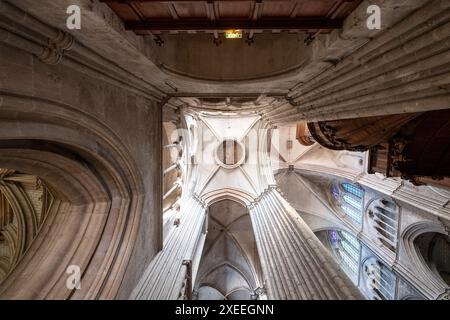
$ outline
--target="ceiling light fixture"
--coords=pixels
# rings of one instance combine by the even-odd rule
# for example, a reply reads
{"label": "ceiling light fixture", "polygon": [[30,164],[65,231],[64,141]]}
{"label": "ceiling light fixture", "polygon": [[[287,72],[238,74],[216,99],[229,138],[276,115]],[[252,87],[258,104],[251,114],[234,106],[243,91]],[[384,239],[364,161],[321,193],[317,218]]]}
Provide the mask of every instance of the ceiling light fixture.
{"label": "ceiling light fixture", "polygon": [[225,38],[228,39],[241,39],[242,37],[242,30],[238,29],[233,29],[231,30],[226,30],[225,33]]}

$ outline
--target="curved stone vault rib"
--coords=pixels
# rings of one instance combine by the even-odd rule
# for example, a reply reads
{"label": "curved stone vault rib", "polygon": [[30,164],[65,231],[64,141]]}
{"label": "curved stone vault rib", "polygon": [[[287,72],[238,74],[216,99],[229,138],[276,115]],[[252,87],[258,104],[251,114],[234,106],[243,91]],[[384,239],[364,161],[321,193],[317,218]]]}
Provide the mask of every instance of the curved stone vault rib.
{"label": "curved stone vault rib", "polygon": [[[248,293],[245,299],[251,299],[250,295],[260,286],[260,268],[256,248],[256,244],[253,235],[251,222],[246,207],[232,200],[221,200],[209,206],[209,213],[208,232],[202,254],[200,266],[194,287],[194,292],[199,294],[197,299],[205,299],[206,297],[201,293],[204,286],[214,287],[226,297],[240,288],[244,288]],[[234,270],[231,274],[226,270],[230,268]]]}
{"label": "curved stone vault rib", "polygon": [[45,185],[39,177],[25,174],[8,169],[0,169],[0,250],[0,283],[4,280],[19,262],[31,245],[40,230],[52,207],[57,201],[52,194],[51,190]]}
{"label": "curved stone vault rib", "polygon": [[[95,118],[69,105],[27,96],[9,95],[2,93],[3,103],[0,113],[1,119],[0,166],[39,176],[53,190],[55,198],[60,200],[52,208],[42,226],[42,230],[37,236],[17,266],[2,284],[0,288],[1,296],[11,298],[106,298],[116,296],[124,276],[136,239],[136,230],[143,207],[143,190],[141,174],[128,156],[129,152],[113,130]],[[82,272],[80,291],[66,288],[66,268],[70,265],[78,265]],[[40,107],[30,111],[29,104]],[[63,256],[54,253],[65,252]]]}

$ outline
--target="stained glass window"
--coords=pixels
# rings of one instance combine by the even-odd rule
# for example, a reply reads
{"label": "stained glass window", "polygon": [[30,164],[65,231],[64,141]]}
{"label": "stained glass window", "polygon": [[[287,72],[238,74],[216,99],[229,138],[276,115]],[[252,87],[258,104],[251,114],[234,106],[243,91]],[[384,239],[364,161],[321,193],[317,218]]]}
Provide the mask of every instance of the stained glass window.
{"label": "stained glass window", "polygon": [[346,274],[350,277],[356,285],[358,281],[359,271],[360,256],[361,246],[358,240],[354,236],[347,232],[334,230],[329,230],[328,234],[329,238],[330,244],[333,250],[338,258],[342,268]]}
{"label": "stained glass window", "polygon": [[335,230],[330,230],[329,232],[329,236],[332,247],[338,246],[340,238],[337,231]]}
{"label": "stained glass window", "polygon": [[341,197],[341,207],[344,212],[348,216],[357,223],[361,223],[362,219],[363,205],[364,190],[358,186],[352,184],[346,183],[342,183],[341,186],[344,191]]}
{"label": "stained glass window", "polygon": [[353,184],[347,183],[342,183],[341,185],[344,190],[354,195],[359,198],[363,198],[364,194],[364,190],[358,186]]}
{"label": "stained glass window", "polygon": [[339,200],[340,196],[339,188],[335,185],[332,185],[331,190],[333,197],[337,200]]}

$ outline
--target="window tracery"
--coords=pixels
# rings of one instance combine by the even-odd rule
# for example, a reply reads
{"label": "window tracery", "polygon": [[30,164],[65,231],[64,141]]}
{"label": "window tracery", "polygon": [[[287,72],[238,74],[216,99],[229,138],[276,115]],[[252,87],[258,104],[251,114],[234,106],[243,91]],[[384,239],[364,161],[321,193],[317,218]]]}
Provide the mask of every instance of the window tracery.
{"label": "window tracery", "polygon": [[364,200],[364,189],[354,184],[345,182],[338,185],[333,185],[331,191],[332,195],[345,215],[358,224],[362,223],[363,210]]}
{"label": "window tracery", "polygon": [[396,277],[394,273],[385,265],[375,257],[371,257],[365,261],[362,267],[366,287],[370,292],[372,296],[371,298],[375,300],[391,300],[395,299],[395,293]]}
{"label": "window tracery", "polygon": [[375,199],[370,205],[367,211],[368,215],[368,220],[372,227],[376,230],[376,234],[379,241],[386,247],[393,252],[396,252],[397,242],[398,214],[398,208],[396,204],[388,200],[384,199]]}
{"label": "window tracery", "polygon": [[356,237],[347,232],[343,231],[333,230],[328,230],[328,237],[330,245],[341,264],[341,266],[346,273],[352,280],[356,285],[358,281],[359,271],[360,258],[361,254],[361,245]]}

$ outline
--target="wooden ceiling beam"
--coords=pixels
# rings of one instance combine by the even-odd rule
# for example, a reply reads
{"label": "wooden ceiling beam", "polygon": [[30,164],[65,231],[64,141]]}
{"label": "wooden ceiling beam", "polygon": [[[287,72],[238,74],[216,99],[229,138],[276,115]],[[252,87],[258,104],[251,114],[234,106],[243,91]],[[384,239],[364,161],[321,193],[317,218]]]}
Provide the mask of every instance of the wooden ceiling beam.
{"label": "wooden ceiling beam", "polygon": [[[109,3],[122,3],[126,4],[134,2],[146,3],[202,3],[211,2],[211,0],[171,0],[173,1],[167,0],[163,1],[159,0],[99,0],[100,2]],[[242,2],[247,0],[212,0],[212,2]],[[292,0],[259,0],[262,2],[289,2]],[[355,0],[345,0],[348,1],[357,1]]]}
{"label": "wooden ceiling beam", "polygon": [[331,19],[303,17],[291,19],[281,18],[274,19],[265,18],[254,21],[241,19],[224,19],[213,21],[206,19],[181,19],[177,20],[169,19],[153,19],[137,22],[125,22],[125,28],[128,30],[140,31],[144,30],[161,31],[202,31],[225,30],[233,29],[256,30],[317,30],[315,29],[329,30],[342,28],[343,21],[339,19]]}

